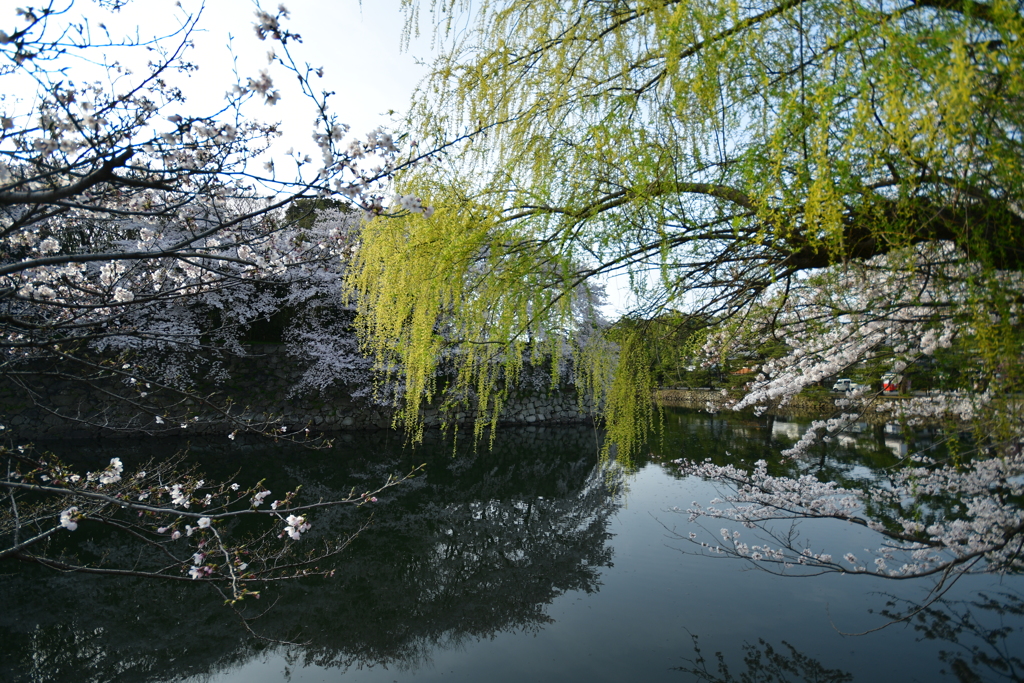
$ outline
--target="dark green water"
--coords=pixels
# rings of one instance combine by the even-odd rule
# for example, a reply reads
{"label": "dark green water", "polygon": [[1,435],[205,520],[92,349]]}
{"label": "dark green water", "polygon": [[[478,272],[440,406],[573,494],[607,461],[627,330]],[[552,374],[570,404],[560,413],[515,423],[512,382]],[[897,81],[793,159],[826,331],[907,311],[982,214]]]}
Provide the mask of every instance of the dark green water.
{"label": "dark green water", "polygon": [[[282,488],[300,481],[314,498],[370,484],[425,460],[426,474],[384,496],[374,509],[374,523],[338,561],[335,579],[293,582],[247,605],[252,614],[268,610],[252,627],[268,637],[302,643],[280,646],[250,638],[213,593],[199,586],[61,575],[7,565],[0,580],[0,679],[15,681],[208,681],[223,683],[334,681],[924,681],[1023,680],[1024,580],[1018,577],[966,577],[914,621],[862,636],[843,636],[883,625],[885,609],[904,609],[923,600],[932,583],[834,575],[808,578],[774,577],[735,560],[695,556],[668,531],[689,532],[687,518],[670,510],[718,495],[709,483],[679,476],[670,460],[682,457],[751,462],[779,451],[796,439],[800,425],[670,412],[665,441],[632,471],[597,463],[597,437],[592,428],[508,429],[499,434],[494,451],[477,454],[436,442],[411,453],[379,434],[343,438],[331,452],[308,452],[273,444],[193,443],[191,449],[209,475],[268,473]],[[880,430],[869,430],[793,466],[841,481],[877,478],[898,452],[929,445],[924,434],[914,444]],[[879,545],[872,533],[845,524],[803,523],[800,533],[824,550],[856,552]],[[84,459],[121,456],[126,464],[181,447],[181,443],[48,444],[55,450]],[[342,532],[363,523],[367,509],[336,511],[315,518],[314,533]]]}

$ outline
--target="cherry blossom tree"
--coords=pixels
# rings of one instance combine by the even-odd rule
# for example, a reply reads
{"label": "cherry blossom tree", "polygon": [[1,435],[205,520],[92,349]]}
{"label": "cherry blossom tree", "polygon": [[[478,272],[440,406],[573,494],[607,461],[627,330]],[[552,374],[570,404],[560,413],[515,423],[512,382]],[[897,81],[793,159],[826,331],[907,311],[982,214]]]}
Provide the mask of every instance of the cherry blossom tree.
{"label": "cherry blossom tree", "polygon": [[[697,544],[707,553],[743,558],[768,571],[801,575],[825,573],[870,574],[890,578],[941,577],[934,588],[938,596],[960,575],[969,572],[1014,573],[1021,571],[1024,542],[1024,513],[1016,503],[1024,491],[1020,475],[1024,460],[1019,448],[998,457],[979,458],[959,468],[921,456],[892,474],[888,485],[846,489],[832,482],[821,482],[811,474],[797,477],[770,475],[767,462],[761,459],[750,473],[730,465],[678,461],[683,472],[724,484],[724,492],[706,506],[695,501],[686,511],[692,523],[701,520],[723,520],[736,523],[720,530],[720,538],[703,536],[694,531],[680,537]],[[799,535],[792,523],[807,519],[828,520],[855,524],[876,532],[880,538],[877,549],[868,551],[868,557],[850,552],[839,555],[816,548],[813,540]],[[754,544],[738,526],[756,530]]]}
{"label": "cherry blossom tree", "polygon": [[[107,400],[120,400],[139,416],[131,428],[152,434],[184,424],[197,406],[217,410],[238,430],[281,432],[273,424],[254,424],[195,389],[190,372],[199,355],[242,354],[246,327],[279,311],[318,308],[324,316],[295,315],[284,340],[313,363],[303,382],[319,387],[364,371],[348,348],[339,358],[335,314],[349,306],[338,285],[363,216],[383,212],[388,182],[394,172],[428,158],[413,146],[404,154],[393,134],[382,128],[357,137],[337,117],[317,83],[324,69],[300,62],[293,52],[302,39],[288,28],[289,11],[282,4],[272,11],[256,6],[253,37],[270,45],[267,66],[238,65],[221,104],[204,113],[189,103],[179,83],[199,67],[190,61],[192,38],[201,25],[202,9],[168,16],[166,35],[120,37],[89,16],[90,9],[118,13],[128,2],[103,0],[96,3],[53,0],[0,15],[0,72],[5,88],[0,100],[0,379],[35,404],[42,401],[37,382],[55,379],[84,382]],[[249,583],[300,575],[319,558],[343,548],[345,539],[297,557],[292,553],[319,507],[373,501],[373,492],[300,505],[294,491],[262,506],[270,491],[230,481],[213,485],[172,461],[153,463],[129,475],[116,458],[103,471],[80,473],[29,446],[2,445],[0,559],[24,559],[60,569],[214,582],[230,602],[250,594]],[[290,79],[316,113],[309,150],[268,156],[282,124],[261,121],[283,97],[280,79]],[[61,539],[101,526],[142,548],[126,567],[74,560]],[[230,540],[237,517],[269,514],[273,523],[250,539]],[[284,212],[296,199],[341,198],[309,220],[302,212]],[[430,212],[420,201],[399,202],[406,211]]]}
{"label": "cherry blossom tree", "polygon": [[[256,37],[274,44],[269,67],[228,85],[223,107],[211,114],[194,113],[173,78],[197,68],[187,61],[190,40],[202,13],[181,16],[178,30],[150,40],[94,40],[97,30],[86,18],[72,19],[73,4],[20,11],[18,29],[3,33],[2,54],[11,86],[34,87],[25,98],[5,97],[0,139],[0,210],[3,216],[0,298],[5,379],[34,399],[31,373],[53,360],[53,374],[124,382],[123,400],[139,399],[139,387],[182,389],[190,384],[186,366],[204,349],[238,353],[240,335],[252,321],[316,300],[338,306],[337,278],[352,247],[361,214],[382,211],[386,181],[397,168],[416,163],[416,157],[402,157],[392,135],[380,128],[358,138],[328,109],[327,94],[318,94],[313,83],[323,70],[296,62],[291,51],[300,38],[285,28],[287,9],[255,12]],[[319,112],[312,135],[317,158],[291,151],[291,173],[263,160],[281,125],[261,122],[247,112],[256,105],[273,106],[282,96],[275,86],[273,68],[298,81],[301,92]],[[353,209],[301,228],[282,217],[281,209],[296,198],[329,194],[345,197]],[[107,57],[114,48],[143,50],[152,58],[138,74]],[[77,80],[67,63],[77,59],[98,63],[108,83]],[[139,404],[140,412],[151,414],[150,427],[179,421],[186,411],[161,416]],[[305,342],[311,335],[295,332],[291,339]]]}

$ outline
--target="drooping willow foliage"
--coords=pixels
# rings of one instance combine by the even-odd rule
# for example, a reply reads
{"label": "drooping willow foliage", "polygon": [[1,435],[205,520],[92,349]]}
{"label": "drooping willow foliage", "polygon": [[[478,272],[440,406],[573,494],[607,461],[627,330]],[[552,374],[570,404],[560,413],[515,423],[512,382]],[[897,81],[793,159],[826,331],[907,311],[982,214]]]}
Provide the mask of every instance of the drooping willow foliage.
{"label": "drooping willow foliage", "polygon": [[[1022,4],[1013,1],[927,0],[912,2],[849,0],[714,1],[672,0],[485,0],[472,6],[463,0],[403,1],[413,32],[430,12],[442,54],[416,96],[409,122],[424,140],[485,128],[460,150],[400,177],[400,191],[437,208],[435,215],[380,218],[366,231],[353,284],[364,297],[363,328],[380,363],[400,370],[406,381],[405,421],[415,424],[420,399],[471,388],[493,418],[503,396],[497,376],[517,373],[526,354],[574,352],[576,376],[598,394],[615,437],[635,446],[653,416],[639,405],[649,394],[651,374],[643,370],[643,325],[618,340],[579,320],[574,301],[604,275],[629,273],[640,319],[674,309],[730,329],[733,336],[785,337],[773,312],[800,310],[797,292],[851,279],[821,275],[868,263],[887,277],[904,273],[905,300],[866,284],[814,323],[825,330],[884,309],[875,322],[899,326],[901,311],[912,310],[919,334],[950,324],[962,335],[981,335],[972,352],[983,355],[988,381],[1003,381],[1021,364],[1019,311],[1024,260],[1024,64]],[[445,387],[438,386],[435,373],[443,356],[455,364]],[[940,270],[941,292],[930,291]]]}

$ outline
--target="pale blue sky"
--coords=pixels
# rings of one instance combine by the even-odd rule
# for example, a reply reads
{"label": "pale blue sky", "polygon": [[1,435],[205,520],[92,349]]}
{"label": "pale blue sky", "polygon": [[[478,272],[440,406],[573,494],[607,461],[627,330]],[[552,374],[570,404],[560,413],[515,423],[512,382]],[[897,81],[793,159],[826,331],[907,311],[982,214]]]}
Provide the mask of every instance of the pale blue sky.
{"label": "pale blue sky", "polygon": [[[324,66],[323,88],[336,91],[334,107],[356,132],[360,134],[388,121],[384,113],[390,109],[402,112],[406,111],[413,88],[426,73],[426,67],[416,63],[416,56],[429,60],[429,40],[417,40],[406,53],[400,49],[404,19],[396,0],[320,0],[287,0],[285,4],[292,15],[286,26],[303,37],[303,43],[292,47],[294,56],[315,66]],[[234,47],[241,65],[251,65],[257,69],[266,67],[266,51],[272,43],[257,40],[252,28],[254,6],[251,0],[213,0],[207,4],[202,24],[207,32],[197,40],[197,48],[210,54],[219,68],[216,75],[227,74],[229,54],[225,47],[229,33],[234,36]],[[278,2],[264,3],[266,11],[275,11]],[[200,5],[183,0],[185,9]],[[286,97],[280,104],[291,115]]]}
{"label": "pale blue sky", "polygon": [[[315,83],[318,88],[338,93],[329,100],[341,121],[350,125],[352,134],[361,137],[378,126],[395,122],[385,112],[393,109],[400,118],[408,108],[412,91],[427,72],[427,65],[417,63],[417,57],[430,61],[430,40],[414,40],[408,52],[401,49],[404,19],[397,0],[284,0],[291,15],[285,27],[303,37],[302,44],[288,44],[296,61],[324,68],[324,76]],[[103,26],[115,42],[129,35],[144,40],[173,33],[186,15],[202,11],[199,27],[192,37],[195,47],[185,55],[200,68],[187,78],[168,79],[183,90],[189,101],[177,114],[198,116],[213,113],[223,106],[225,93],[238,81],[244,83],[268,67],[267,49],[281,45],[257,39],[253,28],[256,7],[252,0],[135,0],[113,14],[92,0],[57,0],[56,9],[70,8],[62,17],[71,22],[86,17],[94,44],[102,42]],[[254,101],[246,115],[266,121],[280,121],[285,134],[278,146],[280,151],[293,147],[316,154],[311,138],[315,109],[300,95],[293,76],[276,64],[268,66],[283,99],[273,107]],[[37,84],[14,73],[4,80],[4,89],[0,96],[0,115],[33,117]],[[111,74],[85,60],[67,56],[59,65],[70,68],[63,77],[78,83],[109,80]],[[107,50],[106,60],[116,60],[139,74],[153,54],[139,47]],[[0,29],[11,35],[25,24],[14,12],[25,0],[0,0]],[[265,3],[264,9],[275,14],[279,0]],[[162,45],[173,49],[177,41],[168,39]],[[102,56],[93,53],[90,58],[101,62]]]}
{"label": "pale blue sky", "polygon": [[[415,58],[430,60],[430,39],[415,40],[408,51],[401,50],[404,17],[399,9],[399,0],[286,0],[285,4],[292,15],[285,26],[302,36],[303,43],[289,46],[296,61],[324,67],[324,76],[315,83],[326,90],[337,92],[330,100],[333,109],[351,128],[352,133],[361,137],[378,126],[392,123],[386,112],[393,109],[400,117],[407,110],[412,92],[428,69]],[[198,87],[192,96],[197,103],[207,92],[218,96],[231,84],[232,52],[227,49],[229,35],[233,37],[232,46],[242,77],[254,75],[267,66],[266,52],[272,45],[271,41],[258,41],[252,28],[255,7],[251,0],[211,0],[205,7],[201,24],[204,32],[196,38],[196,54],[200,62],[200,70],[193,80]],[[281,148],[308,146],[314,112],[291,86],[291,79],[276,65],[270,71],[284,97],[276,106],[253,109],[253,114],[269,120],[282,120],[285,133]],[[168,0],[146,0],[148,6],[165,5],[170,11],[175,3]],[[191,12],[202,4],[194,0],[182,0],[182,6]],[[275,13],[278,2],[266,2],[263,9]]]}

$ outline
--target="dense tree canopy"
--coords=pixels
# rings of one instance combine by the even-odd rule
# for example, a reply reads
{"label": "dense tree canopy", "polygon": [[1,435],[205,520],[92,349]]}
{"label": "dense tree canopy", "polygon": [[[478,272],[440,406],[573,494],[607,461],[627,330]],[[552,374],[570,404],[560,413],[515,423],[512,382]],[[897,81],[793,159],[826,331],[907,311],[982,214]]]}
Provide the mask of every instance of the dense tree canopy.
{"label": "dense tree canopy", "polygon": [[[962,334],[997,341],[973,346],[999,349],[982,361],[991,380],[1007,362],[1019,363],[1020,270],[1024,253],[1021,33],[1024,19],[1016,2],[802,0],[746,3],[653,0],[593,2],[485,2],[470,13],[468,3],[438,0],[428,6],[438,20],[437,37],[444,50],[414,103],[410,118],[426,137],[494,125],[442,162],[404,176],[403,189],[437,208],[433,217],[379,222],[365,234],[358,287],[366,297],[366,321],[380,357],[404,362],[411,392],[422,391],[437,351],[452,341],[463,342],[463,383],[488,388],[481,356],[516,364],[527,339],[582,340],[571,302],[583,288],[609,274],[629,273],[636,313],[646,320],[672,308],[716,325],[708,356],[734,354],[750,335],[803,347],[819,363],[814,373],[795,372],[792,363],[776,363],[777,398],[861,360],[887,342],[895,363],[907,363]],[[607,410],[614,431],[632,398],[646,396],[643,350],[620,331],[619,374],[595,345],[575,344],[594,386],[608,387]],[[406,1],[412,31],[427,3]]]}

